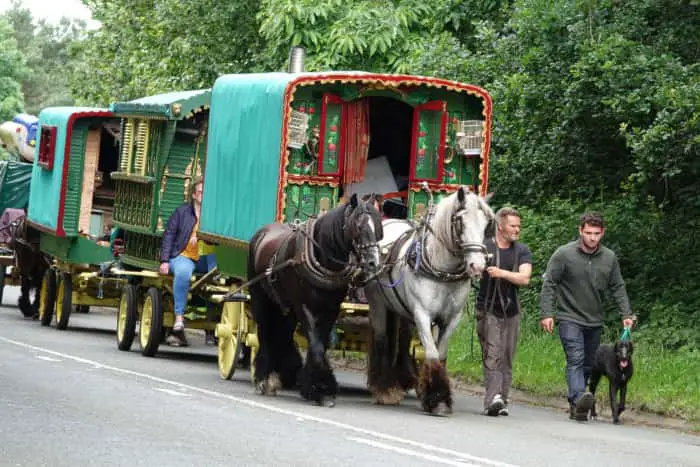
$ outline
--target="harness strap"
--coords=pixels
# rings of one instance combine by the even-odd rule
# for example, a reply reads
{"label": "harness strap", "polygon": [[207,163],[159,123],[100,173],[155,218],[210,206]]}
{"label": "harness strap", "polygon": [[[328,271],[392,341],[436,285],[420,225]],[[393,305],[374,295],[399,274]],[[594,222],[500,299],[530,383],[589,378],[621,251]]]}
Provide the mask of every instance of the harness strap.
{"label": "harness strap", "polygon": [[349,285],[354,267],[348,263],[342,270],[338,271],[331,270],[321,265],[314,253],[314,244],[318,245],[313,238],[313,230],[316,219],[309,219],[299,230],[302,235],[298,237],[297,246],[298,270],[305,278],[318,287],[326,289],[336,289]]}

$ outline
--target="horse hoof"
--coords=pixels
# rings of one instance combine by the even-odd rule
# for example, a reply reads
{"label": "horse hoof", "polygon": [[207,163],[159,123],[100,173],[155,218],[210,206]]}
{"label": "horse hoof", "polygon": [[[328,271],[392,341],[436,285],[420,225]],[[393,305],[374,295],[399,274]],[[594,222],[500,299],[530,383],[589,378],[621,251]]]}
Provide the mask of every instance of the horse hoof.
{"label": "horse hoof", "polygon": [[325,406],[326,407],[331,408],[335,406],[335,398],[333,397],[326,397],[328,398],[323,398],[321,401],[321,405]]}
{"label": "horse hoof", "polygon": [[379,391],[375,392],[372,399],[374,404],[379,405],[399,405],[401,401],[405,396],[405,392],[402,388],[398,387],[394,387],[383,391]]}

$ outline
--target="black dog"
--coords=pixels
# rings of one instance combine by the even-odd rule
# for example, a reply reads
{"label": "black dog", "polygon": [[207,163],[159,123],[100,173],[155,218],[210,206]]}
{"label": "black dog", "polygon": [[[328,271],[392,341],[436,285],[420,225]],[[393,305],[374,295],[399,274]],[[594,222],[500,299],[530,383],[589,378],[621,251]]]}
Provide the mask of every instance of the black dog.
{"label": "black dog", "polygon": [[[603,344],[597,350],[590,380],[589,385],[590,392],[594,395],[601,376],[605,375],[609,382],[609,393],[612,412],[613,423],[618,424],[620,423],[619,415],[625,410],[625,405],[627,385],[633,374],[633,366],[632,362],[633,344],[629,339],[624,341],[617,341],[614,345],[610,344]],[[591,417],[597,417],[595,402],[591,411]],[[618,389],[620,394],[619,403],[617,399],[617,395]]]}

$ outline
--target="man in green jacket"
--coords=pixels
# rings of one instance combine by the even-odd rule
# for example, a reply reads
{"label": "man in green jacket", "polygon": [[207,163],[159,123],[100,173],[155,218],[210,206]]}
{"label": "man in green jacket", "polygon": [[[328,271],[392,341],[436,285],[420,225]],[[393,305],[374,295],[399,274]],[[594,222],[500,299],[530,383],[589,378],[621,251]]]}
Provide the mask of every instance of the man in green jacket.
{"label": "man in green jacket", "polygon": [[551,334],[554,327],[555,304],[560,337],[567,360],[566,376],[570,409],[570,418],[580,421],[586,421],[595,398],[586,388],[596,351],[599,346],[604,319],[603,298],[606,291],[611,293],[622,314],[624,327],[631,327],[635,319],[631,309],[617,258],[614,252],[600,244],[606,228],[603,217],[596,213],[587,213],[582,216],[579,226],[579,239],[558,248],[550,259],[545,273],[540,303],[541,311],[541,324],[544,330]]}

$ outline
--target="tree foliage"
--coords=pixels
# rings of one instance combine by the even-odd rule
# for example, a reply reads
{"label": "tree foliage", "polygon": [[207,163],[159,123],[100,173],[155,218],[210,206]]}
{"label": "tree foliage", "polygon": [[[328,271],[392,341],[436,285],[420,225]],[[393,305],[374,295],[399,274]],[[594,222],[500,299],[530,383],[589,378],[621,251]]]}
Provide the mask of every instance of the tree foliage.
{"label": "tree foliage", "polygon": [[4,17],[0,15],[0,122],[10,119],[17,113],[23,109],[24,101],[21,91],[21,83],[27,72],[24,60],[17,46],[17,42],[13,34],[13,30]]}
{"label": "tree foliage", "polygon": [[56,26],[40,19],[36,25],[30,9],[22,7],[18,0],[14,0],[12,6],[4,15],[12,28],[18,49],[26,64],[27,69],[21,82],[21,89],[24,96],[24,111],[31,114],[38,114],[41,109],[48,106],[69,105],[74,103],[68,84],[72,62],[70,54],[72,45],[83,38],[86,25],[84,21],[61,18]]}
{"label": "tree foliage", "polygon": [[184,2],[177,0],[85,0],[95,19],[102,23],[102,27],[90,33],[77,53],[81,58],[81,66],[77,68],[72,80],[72,89],[83,103],[96,104],[128,99],[168,91],[210,87],[219,74],[263,70],[270,63],[261,53],[262,47],[255,16],[259,6],[256,0],[221,2],[214,0],[202,0],[195,2]]}

